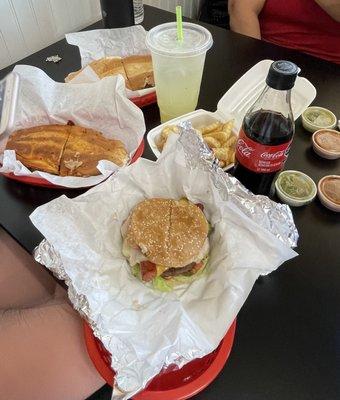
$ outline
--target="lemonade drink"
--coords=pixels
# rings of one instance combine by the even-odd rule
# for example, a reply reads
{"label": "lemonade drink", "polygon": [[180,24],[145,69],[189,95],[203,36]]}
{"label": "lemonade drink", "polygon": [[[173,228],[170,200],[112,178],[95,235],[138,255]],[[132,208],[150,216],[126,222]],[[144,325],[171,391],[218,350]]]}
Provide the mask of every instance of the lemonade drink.
{"label": "lemonade drink", "polygon": [[179,43],[177,36],[176,23],[167,23],[156,27],[149,31],[147,38],[147,44],[151,51],[152,55],[158,106],[160,110],[161,120],[163,122],[195,110],[198,100],[206,53],[212,44],[212,38],[210,32],[204,28],[198,25],[190,23],[183,23],[183,41]]}

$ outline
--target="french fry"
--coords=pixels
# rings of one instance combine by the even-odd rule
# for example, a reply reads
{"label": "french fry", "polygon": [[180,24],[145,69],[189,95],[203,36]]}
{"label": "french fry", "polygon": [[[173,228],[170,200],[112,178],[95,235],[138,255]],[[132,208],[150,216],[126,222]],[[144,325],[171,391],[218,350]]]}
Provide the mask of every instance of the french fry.
{"label": "french fry", "polygon": [[228,159],[226,163],[227,165],[235,163],[235,150],[231,150],[229,153],[229,155]]}
{"label": "french fry", "polygon": [[201,131],[203,136],[204,136],[210,133],[211,132],[218,130],[216,129],[221,129],[221,128],[223,124],[220,122],[215,122],[207,126],[203,127],[200,128]]}
{"label": "french fry", "polygon": [[169,126],[165,126],[162,130],[161,133],[156,141],[156,143],[157,147],[160,152],[162,151],[167,140],[169,135],[172,133],[176,133],[177,134],[179,133],[179,129],[177,126],[173,125],[167,125]]}
{"label": "french fry", "polygon": [[234,124],[234,120],[230,120],[223,124],[222,129],[223,131],[228,132],[230,131],[231,133]]}
{"label": "french fry", "polygon": [[179,133],[179,129],[178,127],[173,125],[169,125],[164,127],[161,133],[162,136],[167,138],[170,133],[174,133],[178,134]]}
{"label": "french fry", "polygon": [[235,135],[232,134],[227,141],[226,144],[227,147],[234,147],[236,143],[237,139]]}
{"label": "french fry", "polygon": [[216,148],[221,147],[221,145],[219,141],[214,138],[209,136],[204,136],[206,137],[203,137],[204,142],[211,148]]}
{"label": "french fry", "polygon": [[223,131],[225,135],[224,135],[226,139],[226,143],[227,143],[229,139],[233,136],[233,134],[231,130],[227,131]]}
{"label": "french fry", "polygon": [[213,148],[211,149],[213,152],[215,157],[221,161],[220,156],[222,155],[223,151],[223,149],[221,148]]}
{"label": "french fry", "polygon": [[166,138],[165,140],[160,134],[160,137],[156,140],[156,144],[159,151],[162,152],[164,146],[166,142]]}
{"label": "french fry", "polygon": [[224,147],[220,147],[222,148],[214,148],[213,150],[215,157],[219,159],[221,161],[227,162],[229,158],[229,152],[233,150],[228,149],[230,148]]}
{"label": "french fry", "polygon": [[206,136],[204,137],[211,137],[217,140],[221,143],[221,146],[218,147],[223,147],[227,141],[229,137],[228,136],[224,131],[213,131],[215,132],[211,132]]}

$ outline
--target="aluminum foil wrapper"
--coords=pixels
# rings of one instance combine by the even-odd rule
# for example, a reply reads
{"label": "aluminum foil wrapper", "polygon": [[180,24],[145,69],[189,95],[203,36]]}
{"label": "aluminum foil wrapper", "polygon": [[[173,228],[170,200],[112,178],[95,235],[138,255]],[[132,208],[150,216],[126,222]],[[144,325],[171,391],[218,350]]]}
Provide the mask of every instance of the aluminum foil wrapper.
{"label": "aluminum foil wrapper", "polygon": [[58,55],[53,55],[48,57],[47,57],[45,61],[48,62],[58,63],[63,59]]}
{"label": "aluminum foil wrapper", "polygon": [[[174,364],[180,367],[192,360],[205,355],[216,349],[240,310],[257,278],[274,270],[285,261],[297,255],[291,248],[297,245],[298,236],[289,207],[274,202],[263,196],[255,196],[243,187],[238,181],[221,170],[212,154],[188,122],[181,125],[181,136],[170,135],[161,157],[156,162],[140,159],[134,164],[122,169],[109,179],[73,200],[62,196],[35,210],[31,217],[32,222],[46,238],[35,250],[35,259],[68,284],[69,296],[75,308],[87,319],[96,335],[112,355],[112,367],[116,373],[112,399],[126,400],[147,386],[148,382],[166,366]],[[179,198],[184,196],[194,202],[204,203],[204,213],[214,229],[209,236],[210,246],[210,257],[207,272],[199,279],[187,286],[179,287],[169,293],[159,292],[133,278],[129,265],[121,253],[122,242],[120,228],[135,204],[146,198],[155,197]]]}
{"label": "aluminum foil wrapper", "polygon": [[296,247],[299,236],[295,226],[292,214],[289,206],[284,204],[274,202],[266,196],[259,195],[255,195],[247,189],[234,177],[226,173],[218,166],[218,162],[209,148],[195,132],[190,122],[184,122],[179,125],[183,133],[178,140],[183,146],[186,156],[186,163],[188,167],[192,169],[197,168],[213,171],[212,177],[215,185],[218,189],[222,198],[227,201],[229,200],[233,202],[248,216],[254,220],[258,224],[269,231],[284,243],[291,247]]}
{"label": "aluminum foil wrapper", "polygon": [[[63,280],[68,287],[68,295],[74,307],[81,315],[84,318],[90,323],[95,333],[96,331],[96,327],[90,317],[91,314],[86,297],[81,294],[77,293],[73,285],[71,280],[65,271],[59,254],[49,242],[45,239],[34,249],[34,257],[36,261],[43,265],[51,271],[59,280]],[[101,336],[96,335],[97,337]]]}

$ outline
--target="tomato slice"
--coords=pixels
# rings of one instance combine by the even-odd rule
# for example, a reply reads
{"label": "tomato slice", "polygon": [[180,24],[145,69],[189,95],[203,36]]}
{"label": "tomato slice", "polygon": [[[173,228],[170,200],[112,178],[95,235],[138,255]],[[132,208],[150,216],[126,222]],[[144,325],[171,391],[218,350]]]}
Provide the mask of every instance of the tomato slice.
{"label": "tomato slice", "polygon": [[148,282],[154,279],[157,275],[157,271],[156,264],[153,263],[149,261],[142,261],[140,265],[141,265],[141,276],[143,281]]}
{"label": "tomato slice", "polygon": [[196,263],[194,267],[192,268],[191,273],[192,275],[199,271],[203,266],[204,265],[203,262],[198,262],[200,263]]}

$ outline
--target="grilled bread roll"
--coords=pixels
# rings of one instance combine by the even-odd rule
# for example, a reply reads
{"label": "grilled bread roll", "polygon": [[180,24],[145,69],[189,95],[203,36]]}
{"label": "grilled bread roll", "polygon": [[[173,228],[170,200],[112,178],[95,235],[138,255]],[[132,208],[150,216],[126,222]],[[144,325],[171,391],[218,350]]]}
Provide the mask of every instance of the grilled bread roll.
{"label": "grilled bread roll", "polygon": [[[139,55],[122,58],[118,57],[107,57],[92,61],[89,65],[99,77],[101,79],[105,77],[120,74],[125,78],[126,87],[132,90],[139,90],[150,86],[154,86],[154,77],[153,73],[152,60],[150,55]],[[65,78],[65,82],[71,82],[83,69],[79,70],[71,73]]]}
{"label": "grilled bread roll", "polygon": [[122,142],[118,140],[107,139],[100,132],[90,129],[74,125],[45,125],[16,131],[10,136],[6,146],[7,150],[15,150],[17,159],[32,170],[37,170],[63,176],[91,176],[98,175],[99,172],[96,167],[99,160],[105,159],[111,161],[120,166],[122,166],[127,160],[127,152]]}
{"label": "grilled bread roll", "polygon": [[145,87],[154,86],[154,78],[153,71],[152,60],[150,55],[139,55],[127,57],[123,59],[123,63],[125,70],[129,83],[131,90],[137,90],[145,88]]}
{"label": "grilled bread roll", "polygon": [[17,159],[30,169],[42,171],[57,175],[59,174],[59,168],[60,162],[69,134],[69,127],[61,125],[48,125],[19,130],[11,134],[6,145],[6,149],[11,150],[15,150]]}
{"label": "grilled bread roll", "polygon": [[127,160],[127,152],[122,142],[118,140],[111,140],[106,138],[101,134],[94,130],[77,126],[71,126],[70,133],[61,158],[59,174],[62,176],[91,176],[98,175],[99,171],[96,169],[99,160],[109,160],[120,166],[122,166]]}
{"label": "grilled bread roll", "polygon": [[[120,57],[107,57],[101,59],[92,61],[89,65],[94,71],[98,76],[101,79],[105,77],[120,74],[124,77],[125,81],[128,82],[122,60]],[[68,83],[78,75],[83,69],[83,68],[79,70],[71,73],[65,78],[65,82]]]}

